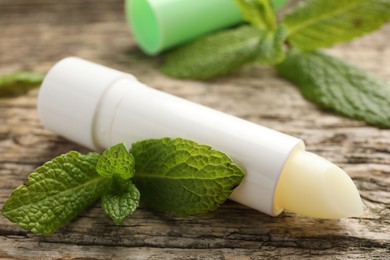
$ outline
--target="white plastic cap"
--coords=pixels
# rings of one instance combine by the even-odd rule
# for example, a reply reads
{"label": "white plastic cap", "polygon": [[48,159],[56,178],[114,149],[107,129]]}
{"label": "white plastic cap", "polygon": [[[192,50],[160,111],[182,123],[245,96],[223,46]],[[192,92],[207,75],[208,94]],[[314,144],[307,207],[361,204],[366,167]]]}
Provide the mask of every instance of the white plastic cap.
{"label": "white plastic cap", "polygon": [[300,144],[301,140],[209,108],[157,90],[144,85],[128,74],[77,58],[67,58],[54,65],[47,75],[41,87],[38,99],[38,113],[43,125],[70,140],[95,150],[101,150],[117,143],[124,142],[130,146],[133,142],[150,138],[175,137],[187,138],[203,144],[209,144],[215,149],[223,151],[228,154],[246,170],[246,177],[230,196],[233,200],[271,215],[278,215],[282,210],[274,208],[274,194],[282,167],[293,149]]}
{"label": "white plastic cap", "polygon": [[73,57],[69,57],[60,61],[52,67],[42,83],[38,98],[38,114],[41,121],[44,126],[58,133],[70,140],[92,149],[96,149],[93,132],[96,110],[105,91],[116,81],[123,78],[127,78],[136,79],[131,75],[81,59]]}

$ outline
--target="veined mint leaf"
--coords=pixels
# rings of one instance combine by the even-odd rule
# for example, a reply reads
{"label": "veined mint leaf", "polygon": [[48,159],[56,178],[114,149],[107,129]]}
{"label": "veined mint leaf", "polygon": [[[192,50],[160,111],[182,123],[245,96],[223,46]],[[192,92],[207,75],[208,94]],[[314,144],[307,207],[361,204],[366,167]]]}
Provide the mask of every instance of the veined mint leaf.
{"label": "veined mint leaf", "polygon": [[18,95],[24,93],[33,88],[37,86],[43,81],[44,75],[40,73],[22,71],[17,72],[0,76],[0,97],[5,96],[11,96]]}
{"label": "veined mint leaf", "polygon": [[237,28],[223,31],[208,35],[198,39],[188,44],[178,48],[170,52],[165,56],[165,60],[161,70],[168,75],[179,78],[205,79],[226,74],[236,69],[245,64],[255,60],[259,51],[259,45],[261,37],[261,31],[249,26],[242,26]]}
{"label": "veined mint leaf", "polygon": [[276,16],[270,0],[236,0],[236,1],[240,8],[243,14],[244,19],[250,23],[255,27],[262,30],[269,30],[273,31],[276,30],[277,26]]}
{"label": "veined mint leaf", "polygon": [[104,177],[112,177],[115,175],[119,175],[123,179],[128,179],[134,176],[134,160],[133,156],[129,152],[129,151],[124,143],[120,143],[113,146],[104,151],[102,155],[99,159],[96,168],[97,173]]}
{"label": "veined mint leaf", "polygon": [[155,139],[138,142],[132,145],[131,151],[136,161],[136,173],[133,179],[141,193],[142,199],[148,206],[156,210],[163,211],[168,211],[183,215],[195,214],[207,212],[215,209],[226,200],[232,191],[241,181],[244,175],[241,169],[224,153],[211,149],[211,147],[205,145],[201,145],[189,140],[164,138],[162,139]]}
{"label": "veined mint leaf", "polygon": [[138,190],[134,184],[129,180],[124,180],[118,177],[114,176],[113,178],[113,182],[108,192],[104,193],[102,197],[102,207],[108,216],[117,224],[123,223],[121,222],[136,210],[139,204],[140,194]]}
{"label": "veined mint leaf", "polygon": [[336,58],[328,56],[324,54],[312,52],[312,53],[299,52],[295,51],[290,53],[284,62],[278,65],[277,68],[280,74],[300,86],[301,91],[306,98],[326,108],[328,108],[355,119],[360,119],[372,124],[384,127],[390,127],[390,87],[386,86],[385,82],[379,80],[370,75],[365,71],[344,62]]}
{"label": "veined mint leaf", "polygon": [[308,51],[331,46],[337,43],[348,41],[356,37],[375,30],[390,19],[390,1],[386,0],[313,0],[302,2],[285,17],[285,21],[288,31],[288,42],[293,46],[299,49]]}
{"label": "veined mint leaf", "polygon": [[102,176],[107,177],[112,179],[111,185],[107,192],[104,193],[102,197],[102,207],[106,213],[115,223],[120,224],[124,219],[135,211],[138,206],[140,197],[139,191],[129,179],[133,177],[135,164],[133,156],[129,152],[124,142],[111,147],[104,151],[102,155],[99,159],[96,168],[97,172]]}
{"label": "veined mint leaf", "polygon": [[3,205],[2,214],[7,218],[21,227],[36,233],[49,234],[53,233],[60,227],[67,223],[99,198],[109,183],[109,179],[101,177],[97,174],[95,169],[99,156],[97,153],[91,153],[87,155],[82,155],[77,152],[70,152],[59,156],[39,167],[30,175],[24,184],[15,189],[11,196]]}

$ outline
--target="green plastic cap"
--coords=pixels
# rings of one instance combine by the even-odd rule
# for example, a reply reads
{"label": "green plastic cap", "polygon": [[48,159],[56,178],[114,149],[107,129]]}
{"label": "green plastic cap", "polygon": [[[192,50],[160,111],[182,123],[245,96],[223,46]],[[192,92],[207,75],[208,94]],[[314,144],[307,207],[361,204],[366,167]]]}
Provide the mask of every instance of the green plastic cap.
{"label": "green plastic cap", "polygon": [[232,0],[126,0],[125,7],[127,19],[131,27],[133,34],[141,49],[148,54],[155,54],[172,47],[193,39],[210,32],[237,24],[243,21],[242,15],[238,5]]}

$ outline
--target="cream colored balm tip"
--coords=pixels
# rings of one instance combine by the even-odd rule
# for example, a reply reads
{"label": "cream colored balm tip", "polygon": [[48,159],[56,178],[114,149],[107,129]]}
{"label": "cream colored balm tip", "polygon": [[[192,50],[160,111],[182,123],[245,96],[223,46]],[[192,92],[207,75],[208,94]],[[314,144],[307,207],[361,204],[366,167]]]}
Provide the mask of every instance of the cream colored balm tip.
{"label": "cream colored balm tip", "polygon": [[275,204],[276,210],[283,209],[302,215],[310,217],[331,219],[351,217],[359,217],[363,212],[363,208],[361,199],[358,191],[355,185],[349,176],[341,169],[329,161],[312,153],[306,151],[298,147],[290,156],[281,174],[278,184],[275,196]]}

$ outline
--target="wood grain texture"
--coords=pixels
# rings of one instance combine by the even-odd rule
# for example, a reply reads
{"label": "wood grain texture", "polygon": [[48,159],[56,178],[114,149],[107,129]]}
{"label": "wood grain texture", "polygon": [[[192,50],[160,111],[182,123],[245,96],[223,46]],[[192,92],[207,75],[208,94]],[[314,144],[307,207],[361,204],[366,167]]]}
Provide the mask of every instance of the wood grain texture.
{"label": "wood grain texture", "polygon": [[[287,212],[276,218],[270,217],[230,201],[215,211],[204,215],[181,218],[173,215],[153,212],[143,207],[121,225],[114,225],[97,205],[87,210],[77,219],[51,236],[39,236],[22,230],[0,215],[0,259],[260,259],[390,259],[390,130],[369,126],[362,122],[345,118],[320,109],[302,98],[296,87],[277,76],[273,69],[259,66],[248,66],[227,76],[204,82],[172,79],[160,73],[157,69],[162,57],[148,57],[140,52],[126,25],[122,1],[116,0],[86,1],[22,0],[0,0],[0,74],[23,69],[45,72],[58,60],[67,56],[77,56],[132,73],[144,83],[159,89],[304,139],[308,149],[335,162],[348,172],[358,187],[364,203],[365,212],[361,218],[334,220],[320,220],[301,217]],[[41,126],[36,113],[37,88],[24,95],[12,98],[0,98],[0,208],[15,187],[19,186],[33,169],[55,156],[70,150],[87,151],[87,149],[66,140]],[[326,51],[366,69],[390,83],[390,24],[378,31],[350,43],[335,47]]]}

